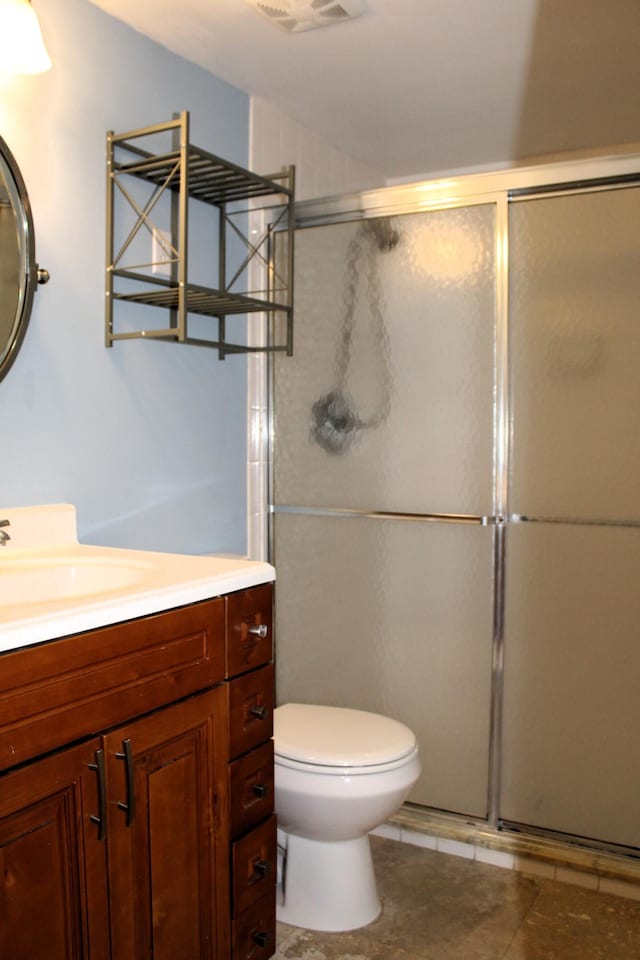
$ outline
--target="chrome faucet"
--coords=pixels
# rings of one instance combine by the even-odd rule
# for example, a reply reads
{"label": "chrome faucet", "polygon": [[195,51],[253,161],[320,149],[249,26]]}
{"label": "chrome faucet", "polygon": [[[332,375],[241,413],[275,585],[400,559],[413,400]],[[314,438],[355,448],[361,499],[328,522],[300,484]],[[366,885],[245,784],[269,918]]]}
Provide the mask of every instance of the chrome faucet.
{"label": "chrome faucet", "polygon": [[[0,529],[0,546],[6,546],[7,541],[11,539],[9,534],[4,530]],[[0,528],[6,527],[11,525],[9,519],[4,519],[0,521]]]}

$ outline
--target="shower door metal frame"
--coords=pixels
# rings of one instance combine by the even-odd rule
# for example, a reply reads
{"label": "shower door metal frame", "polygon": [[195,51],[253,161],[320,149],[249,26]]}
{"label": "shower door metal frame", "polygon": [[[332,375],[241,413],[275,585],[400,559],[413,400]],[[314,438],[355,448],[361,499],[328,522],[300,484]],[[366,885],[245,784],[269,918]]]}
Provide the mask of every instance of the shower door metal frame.
{"label": "shower door metal frame", "polygon": [[[493,616],[490,739],[488,746],[488,789],[486,822],[497,830],[503,826],[499,810],[501,788],[504,661],[504,632],[506,532],[508,525],[535,519],[509,514],[509,472],[512,426],[509,375],[509,205],[512,201],[542,196],[624,187],[640,180],[640,153],[595,158],[385,187],[377,190],[297,203],[295,209],[295,228],[300,229],[373,218],[490,204],[495,207],[495,317],[493,431],[493,514],[485,516],[458,514],[412,514],[336,508],[321,508],[276,504],[273,497],[274,395],[273,357],[269,361],[266,405],[268,410],[267,488],[268,514],[265,518],[269,556],[273,557],[274,514],[279,513],[297,513],[316,516],[386,518],[414,522],[475,524],[494,527],[493,548]],[[529,832],[558,838],[554,831],[533,829]],[[601,848],[618,851],[616,845],[595,843]]]}

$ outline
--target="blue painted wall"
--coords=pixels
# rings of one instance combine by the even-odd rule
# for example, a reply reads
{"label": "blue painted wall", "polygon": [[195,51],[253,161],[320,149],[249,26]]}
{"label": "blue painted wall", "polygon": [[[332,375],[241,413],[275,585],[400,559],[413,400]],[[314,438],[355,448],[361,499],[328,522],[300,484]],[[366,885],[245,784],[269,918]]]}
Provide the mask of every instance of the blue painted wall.
{"label": "blue painted wall", "polygon": [[[69,501],[77,506],[80,538],[84,542],[184,552],[244,552],[246,548],[246,357],[232,357],[220,363],[214,351],[196,347],[140,341],[120,342],[108,351],[103,345],[105,230],[105,131],[123,131],[170,119],[175,112],[190,110],[193,143],[244,166],[248,160],[249,100],[241,92],[140,35],[83,0],[36,0],[35,5],[54,66],[52,72],[36,77],[0,78],[0,130],[22,169],[34,213],[38,262],[51,272],[51,282],[37,291],[30,325],[20,354],[0,387],[0,507]],[[165,326],[164,314],[159,313],[157,326]]]}

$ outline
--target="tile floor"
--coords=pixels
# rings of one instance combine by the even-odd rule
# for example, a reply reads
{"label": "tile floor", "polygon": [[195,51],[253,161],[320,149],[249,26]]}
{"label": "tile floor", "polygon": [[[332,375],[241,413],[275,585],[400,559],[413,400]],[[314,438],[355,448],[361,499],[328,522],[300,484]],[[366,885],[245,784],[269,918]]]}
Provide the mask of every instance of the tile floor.
{"label": "tile floor", "polygon": [[378,920],[360,930],[342,934],[313,932],[278,924],[278,948],[273,960],[640,960],[640,902],[508,870],[379,837],[372,837],[372,847],[383,910]]}

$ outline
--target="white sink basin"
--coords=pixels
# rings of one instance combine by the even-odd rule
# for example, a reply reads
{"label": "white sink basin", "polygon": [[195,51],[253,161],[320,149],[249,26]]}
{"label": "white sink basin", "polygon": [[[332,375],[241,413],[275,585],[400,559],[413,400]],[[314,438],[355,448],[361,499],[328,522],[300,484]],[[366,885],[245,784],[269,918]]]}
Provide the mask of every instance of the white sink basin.
{"label": "white sink basin", "polygon": [[144,564],[124,563],[70,556],[66,557],[56,557],[55,561],[30,559],[4,562],[0,565],[0,607],[28,604],[39,604],[87,597],[92,595],[108,593],[130,587],[142,582],[148,574],[148,566]]}
{"label": "white sink basin", "polygon": [[26,645],[40,643],[213,598],[273,580],[276,573],[269,564],[235,557],[183,555],[148,551],[85,545],[78,542],[75,508],[70,503],[5,509],[0,508],[0,519],[7,520],[2,529],[8,536],[0,547],[0,655]]}

